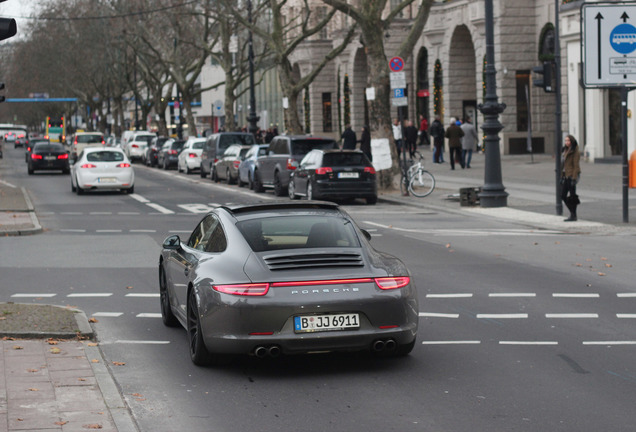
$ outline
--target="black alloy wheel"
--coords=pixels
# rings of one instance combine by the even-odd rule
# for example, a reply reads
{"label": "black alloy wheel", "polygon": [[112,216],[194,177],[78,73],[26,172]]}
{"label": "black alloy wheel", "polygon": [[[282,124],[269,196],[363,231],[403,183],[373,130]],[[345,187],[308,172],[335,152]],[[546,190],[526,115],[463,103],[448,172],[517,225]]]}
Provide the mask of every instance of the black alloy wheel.
{"label": "black alloy wheel", "polygon": [[283,196],[285,192],[285,191],[281,183],[279,174],[277,171],[274,175],[274,194],[277,196]]}
{"label": "black alloy wheel", "polygon": [[226,171],[226,184],[231,185],[233,183],[232,180],[229,168],[227,168]]}
{"label": "black alloy wheel", "polygon": [[169,327],[175,327],[179,325],[179,323],[176,317],[173,313],[171,308],[169,294],[167,288],[167,283],[164,269],[162,264],[160,264],[159,269],[160,300],[162,320],[164,324]]}
{"label": "black alloy wheel", "polygon": [[200,323],[198,306],[194,290],[191,290],[188,297],[187,324],[187,328],[190,356],[192,361],[195,365],[202,366],[206,366],[210,364],[213,359],[204,344]]}

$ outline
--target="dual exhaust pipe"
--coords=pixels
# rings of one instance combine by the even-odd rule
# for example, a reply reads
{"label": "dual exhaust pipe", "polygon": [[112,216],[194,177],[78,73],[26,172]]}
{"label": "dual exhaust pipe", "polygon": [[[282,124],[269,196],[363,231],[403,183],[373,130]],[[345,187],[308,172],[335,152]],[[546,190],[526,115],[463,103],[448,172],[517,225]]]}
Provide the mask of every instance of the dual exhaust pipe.
{"label": "dual exhaust pipe", "polygon": [[281,352],[281,348],[277,345],[273,345],[269,346],[257,346],[254,351],[254,355],[258,358],[263,358],[268,357],[275,358],[280,356]]}
{"label": "dual exhaust pipe", "polygon": [[387,352],[394,351],[397,347],[397,342],[393,339],[378,339],[373,342],[371,347],[372,351],[377,353],[382,352]]}

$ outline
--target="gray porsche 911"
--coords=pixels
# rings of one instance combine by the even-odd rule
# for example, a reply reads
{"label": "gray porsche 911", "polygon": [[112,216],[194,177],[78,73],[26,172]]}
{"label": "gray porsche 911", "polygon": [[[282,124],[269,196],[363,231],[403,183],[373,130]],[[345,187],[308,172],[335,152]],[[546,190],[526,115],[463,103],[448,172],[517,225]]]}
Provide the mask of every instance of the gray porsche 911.
{"label": "gray porsche 911", "polygon": [[418,305],[416,288],[405,265],[395,257],[375,250],[369,243],[370,235],[356,225],[350,216],[335,204],[316,201],[288,202],[216,207],[203,218],[185,242],[175,234],[165,239],[159,262],[160,299],[163,322],[168,326],[182,325],[187,330],[191,360],[198,365],[221,364],[238,353],[261,357],[329,351],[370,351],[380,355],[406,355],[414,348],[418,323]]}

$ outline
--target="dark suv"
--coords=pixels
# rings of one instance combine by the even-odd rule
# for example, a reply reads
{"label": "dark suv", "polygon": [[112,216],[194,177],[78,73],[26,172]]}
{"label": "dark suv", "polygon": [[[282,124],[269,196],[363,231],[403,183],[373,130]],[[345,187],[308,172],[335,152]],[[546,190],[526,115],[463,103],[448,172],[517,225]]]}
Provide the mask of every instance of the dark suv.
{"label": "dark suv", "polygon": [[282,135],[274,137],[269,146],[268,154],[257,159],[254,175],[254,191],[261,192],[266,188],[274,188],[274,193],[278,196],[282,196],[286,194],[290,178],[290,173],[297,168],[300,160],[308,153],[312,150],[317,149],[326,150],[339,148],[336,141],[330,138],[322,138],[303,135],[297,136],[285,136]]}
{"label": "dark suv", "polygon": [[[233,144],[248,145],[252,145],[256,143],[254,136],[250,133],[234,132],[220,132],[210,135],[207,139],[201,155],[200,175],[203,179],[209,174],[211,174],[215,164],[223,155],[228,148]],[[213,175],[211,179],[215,179]]]}

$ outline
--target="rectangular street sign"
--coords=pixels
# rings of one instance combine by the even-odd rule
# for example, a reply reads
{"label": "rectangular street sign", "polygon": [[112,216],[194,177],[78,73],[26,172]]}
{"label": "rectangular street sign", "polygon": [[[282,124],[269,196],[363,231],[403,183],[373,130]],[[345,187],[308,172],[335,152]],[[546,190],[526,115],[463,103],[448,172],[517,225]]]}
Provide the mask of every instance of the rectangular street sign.
{"label": "rectangular street sign", "polygon": [[636,87],[636,2],[625,2],[621,3],[586,3],[582,5],[581,22],[581,30],[583,73],[583,83],[585,87],[614,87],[621,86]]}
{"label": "rectangular street sign", "polygon": [[400,97],[396,98],[391,98],[392,106],[397,107],[404,106],[408,106],[408,98],[406,97]]}
{"label": "rectangular street sign", "polygon": [[393,89],[393,97],[396,98],[400,98],[405,97],[405,89],[403,88],[395,88],[397,89]]}
{"label": "rectangular street sign", "polygon": [[391,72],[390,75],[390,85],[391,89],[404,88],[406,88],[406,79],[405,72]]}

